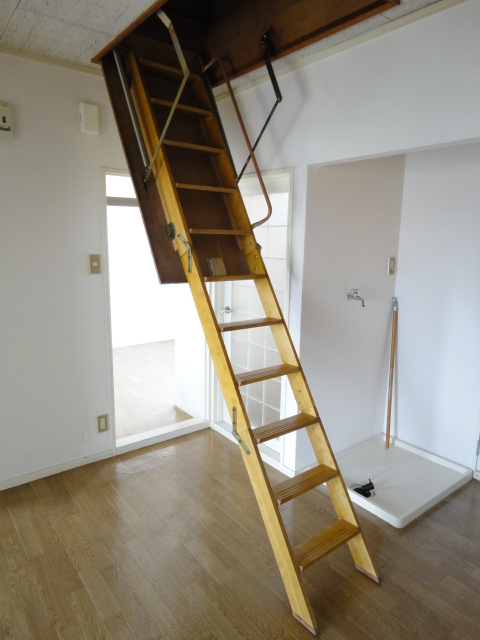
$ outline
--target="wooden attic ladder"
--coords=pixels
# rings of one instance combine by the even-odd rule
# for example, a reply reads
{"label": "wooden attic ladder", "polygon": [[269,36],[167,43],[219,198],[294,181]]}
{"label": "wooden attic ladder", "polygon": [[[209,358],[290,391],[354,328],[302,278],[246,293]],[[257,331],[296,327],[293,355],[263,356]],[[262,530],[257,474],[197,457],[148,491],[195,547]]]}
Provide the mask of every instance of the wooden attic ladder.
{"label": "wooden attic ladder", "polygon": [[[266,269],[242,200],[209,91],[202,79],[202,70],[196,57],[190,56],[189,66],[197,65],[196,72],[184,71],[172,63],[174,50],[162,44],[160,57],[140,38],[134,38],[122,52],[124,65],[130,75],[133,104],[149,158],[153,156],[168,114],[178,96],[178,82],[183,79],[185,88],[154,162],[147,190],[158,189],[169,227],[193,296],[237,439],[280,571],[294,616],[315,635],[317,624],[301,574],[308,567],[345,543],[349,546],[356,568],[379,583],[379,575],[368,550],[365,539],[315,405]],[[333,525],[295,547],[291,546],[279,509],[280,505],[322,484],[327,485],[338,519]],[[319,466],[275,486],[271,486],[258,449],[258,444],[300,429],[307,429]],[[241,394],[241,386],[287,375],[298,405],[298,414],[252,430]],[[235,375],[222,338],[222,333],[255,327],[270,327],[283,364]],[[217,322],[205,283],[253,279],[265,313],[264,319],[225,323]],[[212,275],[207,262],[212,258],[222,258],[226,273]],[[146,226],[154,256],[170,245],[153,237]],[[162,20],[168,25],[175,44],[173,28],[163,13]],[[258,172],[254,155],[247,139],[252,160]]]}

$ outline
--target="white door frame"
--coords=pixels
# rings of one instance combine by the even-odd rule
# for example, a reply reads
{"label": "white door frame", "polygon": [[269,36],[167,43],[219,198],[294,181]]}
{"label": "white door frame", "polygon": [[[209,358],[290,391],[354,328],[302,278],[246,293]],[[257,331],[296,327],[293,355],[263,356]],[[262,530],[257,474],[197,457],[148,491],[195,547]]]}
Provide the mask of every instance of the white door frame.
{"label": "white door frame", "polygon": [[[476,445],[476,454],[474,458],[473,467],[473,478],[477,480],[480,480],[480,432],[479,430],[477,441],[475,447]],[[479,422],[480,420],[480,413],[479,415]]]}
{"label": "white door frame", "polygon": [[[112,451],[114,456],[188,434],[209,427],[208,419],[198,418],[193,418],[148,432],[139,435],[121,439],[117,446],[116,429],[114,384],[112,324],[111,311],[108,242],[107,210],[108,202],[106,191],[106,175],[130,176],[129,170],[113,169],[102,167],[102,183],[103,233],[103,264],[102,268],[104,275],[106,304],[107,308],[107,329],[109,372],[109,382],[110,410],[109,415],[112,440]],[[131,206],[140,207],[136,198],[124,198],[121,203],[111,203],[123,206]]]}

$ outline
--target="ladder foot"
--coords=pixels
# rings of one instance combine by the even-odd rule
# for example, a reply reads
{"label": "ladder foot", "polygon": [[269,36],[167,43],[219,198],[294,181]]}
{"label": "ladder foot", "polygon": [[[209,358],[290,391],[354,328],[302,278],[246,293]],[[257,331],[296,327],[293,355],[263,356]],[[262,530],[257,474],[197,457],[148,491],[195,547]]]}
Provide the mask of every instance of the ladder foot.
{"label": "ladder foot", "polygon": [[307,623],[299,616],[292,610],[292,613],[295,619],[299,622],[309,631],[315,636],[319,633],[319,629],[318,628],[314,628],[312,627]]}
{"label": "ladder foot", "polygon": [[379,584],[381,583],[381,578],[380,576],[376,576],[368,572],[357,565],[355,565],[355,567],[358,571],[362,573],[375,582]]}

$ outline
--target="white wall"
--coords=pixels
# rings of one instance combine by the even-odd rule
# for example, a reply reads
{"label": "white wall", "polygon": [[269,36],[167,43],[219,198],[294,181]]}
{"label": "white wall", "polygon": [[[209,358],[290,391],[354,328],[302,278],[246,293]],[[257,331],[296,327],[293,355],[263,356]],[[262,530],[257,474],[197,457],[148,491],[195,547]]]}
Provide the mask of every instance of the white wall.
{"label": "white wall", "polygon": [[187,413],[198,418],[205,418],[207,414],[207,350],[205,338],[191,292],[187,284],[173,285],[182,289],[181,304],[178,309],[175,346],[175,405]]}
{"label": "white wall", "polygon": [[[96,416],[110,411],[109,373],[105,276],[88,274],[88,253],[103,253],[102,166],[125,169],[124,157],[103,79],[92,75],[0,54],[0,98],[12,105],[15,135],[12,140],[0,140],[0,210],[1,222],[0,245],[0,482],[60,464],[112,450],[111,432],[97,435]],[[89,136],[79,133],[78,106],[81,101],[92,102],[100,106],[101,136]]]}
{"label": "white wall", "polygon": [[[387,274],[388,257],[397,255],[402,203],[405,155],[321,167],[311,167],[309,171],[303,289],[301,349],[303,367],[332,446],[337,452],[382,433],[384,425],[389,349],[389,326],[396,278]],[[316,458],[305,455],[305,448],[300,447],[297,453],[297,469],[312,463]],[[356,287],[365,301],[365,308],[358,301],[346,301],[346,293]]]}
{"label": "white wall", "polygon": [[[87,275],[87,253],[103,253],[101,197],[102,179],[100,167],[124,168],[125,162],[102,78],[0,54],[0,100],[12,103],[16,138],[0,142],[0,195],[2,232],[0,236],[0,428],[3,436],[0,452],[0,481],[71,460],[108,451],[111,447],[110,434],[95,435],[95,416],[109,410],[107,326],[104,277]],[[295,174],[290,325],[297,346],[300,338],[307,175],[308,165],[336,162],[480,138],[480,85],[477,78],[480,59],[480,2],[471,0],[443,12],[279,78],[284,97],[259,148],[258,157],[263,170],[295,166]],[[252,137],[260,130],[273,102],[272,88],[266,84],[240,94],[239,101]],[[93,101],[101,106],[101,136],[83,137],[78,128],[78,102]],[[246,154],[239,138],[238,127],[228,102],[220,105],[237,163],[241,165]],[[88,440],[83,439],[85,429],[91,434]]]}
{"label": "white wall", "polygon": [[394,434],[401,439],[468,466],[472,467],[478,428],[478,414],[480,395],[480,144],[474,144],[407,155],[403,209],[401,225],[396,293],[399,300],[399,316],[396,417]]}
{"label": "white wall", "polygon": [[[403,152],[414,149],[480,138],[480,87],[476,77],[480,58],[480,1],[470,0],[330,57],[281,76],[278,81],[284,97],[264,135],[256,153],[262,170],[340,161]],[[242,114],[252,138],[258,134],[274,102],[274,95],[270,83],[266,83],[239,93],[237,97]],[[236,163],[241,167],[246,157],[242,135],[229,100],[225,98],[219,105]]]}
{"label": "white wall", "polygon": [[170,340],[176,339],[181,318],[189,303],[190,292],[187,285],[160,285],[140,210],[135,207],[111,207],[107,207],[108,230],[108,250],[112,340],[113,348]]}
{"label": "white wall", "polygon": [[[402,153],[409,150],[480,139],[480,84],[477,77],[480,60],[480,1],[470,0],[331,57],[281,76],[278,81],[284,97],[262,139],[256,155],[263,171],[295,166],[295,180],[293,223],[290,328],[296,346],[309,344],[305,332],[309,321],[301,316],[304,272],[314,266],[304,262],[307,174],[309,165],[334,163],[363,158]],[[266,83],[238,93],[238,102],[253,140],[264,123],[274,100],[272,88]],[[230,101],[224,99],[219,106],[237,166],[241,167],[247,154]],[[300,443],[296,456],[299,461],[310,455],[310,446]],[[357,408],[362,416],[371,402],[370,397]],[[386,323],[380,332],[383,337],[388,330]],[[307,355],[302,347],[301,358]]]}

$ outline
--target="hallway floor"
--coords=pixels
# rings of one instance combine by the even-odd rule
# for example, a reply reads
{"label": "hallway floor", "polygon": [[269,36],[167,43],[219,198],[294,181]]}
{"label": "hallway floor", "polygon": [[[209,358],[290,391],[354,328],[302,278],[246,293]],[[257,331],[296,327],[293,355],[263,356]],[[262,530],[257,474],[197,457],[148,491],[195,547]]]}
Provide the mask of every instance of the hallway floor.
{"label": "hallway floor", "polygon": [[116,438],[118,439],[143,433],[162,427],[188,420],[192,416],[174,407],[175,385],[175,340],[123,347],[113,349]]}

